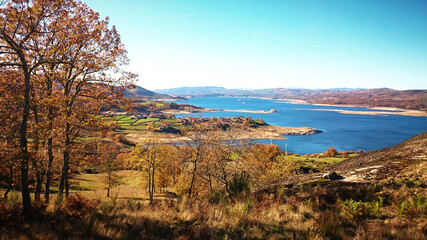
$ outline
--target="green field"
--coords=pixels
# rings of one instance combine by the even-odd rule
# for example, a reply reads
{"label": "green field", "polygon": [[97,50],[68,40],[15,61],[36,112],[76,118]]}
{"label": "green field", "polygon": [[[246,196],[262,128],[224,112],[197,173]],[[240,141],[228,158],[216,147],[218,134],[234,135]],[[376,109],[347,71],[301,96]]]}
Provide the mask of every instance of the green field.
{"label": "green field", "polygon": [[124,116],[115,116],[113,121],[115,121],[119,126],[119,128],[115,130],[117,131],[115,132],[122,133],[131,133],[135,131],[147,130],[147,126],[151,124],[154,124],[154,128],[155,130],[160,128],[161,127],[163,123],[171,124],[171,126],[177,130],[181,130],[182,126],[181,124],[177,123],[176,119],[162,119],[156,118],[138,119],[134,119],[133,120],[131,116],[126,116],[122,115]]}

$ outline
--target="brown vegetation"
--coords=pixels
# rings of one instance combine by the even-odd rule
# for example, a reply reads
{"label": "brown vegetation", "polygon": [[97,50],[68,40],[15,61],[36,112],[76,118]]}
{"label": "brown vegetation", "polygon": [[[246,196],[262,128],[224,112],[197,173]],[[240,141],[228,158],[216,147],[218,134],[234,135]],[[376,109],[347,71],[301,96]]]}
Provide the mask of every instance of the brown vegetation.
{"label": "brown vegetation", "polygon": [[[424,150],[425,133],[390,149],[403,157],[412,156],[400,173],[392,172],[375,181],[355,182],[335,181],[312,178],[314,174],[303,174],[299,172],[302,163],[286,155],[275,145],[256,144],[252,145],[237,140],[225,141],[212,132],[201,129],[185,146],[164,145],[151,141],[132,150],[131,157],[125,158],[120,167],[141,170],[147,184],[149,203],[139,196],[118,198],[118,195],[101,202],[76,195],[56,207],[39,204],[39,221],[28,224],[22,223],[19,203],[12,199],[2,202],[0,228],[3,238],[29,237],[38,239],[77,238],[141,239],[216,239],[220,238],[237,239],[391,239],[425,239],[427,200],[425,185],[426,161],[412,157],[418,156],[417,150]],[[345,166],[356,159],[379,159],[382,151],[359,155],[336,166]],[[290,186],[284,181],[275,184],[274,191],[258,190],[285,176],[296,181]],[[136,180],[134,173],[130,178]]]}
{"label": "brown vegetation", "polygon": [[36,177],[36,201],[40,200],[41,185],[46,175],[46,196],[50,191],[50,186],[53,176],[54,158],[60,159],[54,152],[61,154],[62,166],[59,185],[58,197],[61,201],[64,191],[67,197],[70,189],[68,183],[73,145],[82,132],[98,127],[101,123],[97,115],[102,105],[122,99],[120,89],[111,86],[123,86],[129,84],[134,75],[124,71],[120,67],[127,63],[126,51],[120,41],[120,37],[115,28],[109,28],[108,19],[102,20],[97,13],[81,2],[72,0],[50,1],[37,0],[27,1],[10,0],[12,1],[0,1],[0,38],[1,100],[9,103],[6,108],[1,108],[0,118],[6,118],[1,122],[5,122],[13,110],[14,122],[2,127],[2,134],[9,140],[1,144],[2,151],[7,152],[7,149],[19,147],[13,158],[19,159],[23,211],[30,217],[31,206],[30,191],[30,176],[34,170]]}
{"label": "brown vegetation", "polygon": [[381,107],[396,108],[420,110],[425,111],[427,108],[427,90],[409,90],[401,91],[389,89],[367,89],[369,90],[347,91],[328,91],[330,90],[309,92],[305,95],[298,95],[291,98],[296,99],[303,100],[309,103],[314,104],[352,105],[368,107]]}
{"label": "brown vegetation", "polygon": [[[427,200],[425,187],[426,177],[426,132],[397,146],[354,157],[330,168],[344,176],[346,181],[333,181],[321,179],[316,172],[328,165],[331,157],[344,156],[333,148],[328,149],[322,158],[323,166],[316,166],[310,156],[290,156],[275,145],[252,144],[242,139],[253,133],[265,133],[268,127],[273,134],[267,137],[283,134],[285,130],[298,134],[314,134],[316,129],[281,129],[250,118],[222,119],[193,119],[192,128],[182,128],[182,143],[175,145],[161,143],[155,136],[135,145],[123,135],[110,132],[116,127],[100,116],[101,108],[124,105],[120,86],[128,85],[135,76],[118,68],[127,62],[125,49],[116,30],[85,4],[76,0],[60,0],[56,1],[34,0],[26,1],[12,0],[8,2],[0,0],[0,185],[5,188],[3,197],[0,201],[0,238],[43,239],[307,239],[356,239],[375,238],[426,239]],[[127,183],[142,191],[120,199],[118,190],[113,198],[113,189],[123,182],[119,170],[136,174],[128,177]],[[92,182],[102,182],[102,194],[93,199],[83,196],[95,192],[80,185],[83,176],[92,176]],[[155,108],[176,108],[172,103],[155,103]],[[56,201],[51,201],[52,183],[58,185]],[[141,186],[137,183],[139,173],[143,178]],[[247,136],[233,130],[247,130]],[[414,103],[417,108],[426,107]]]}

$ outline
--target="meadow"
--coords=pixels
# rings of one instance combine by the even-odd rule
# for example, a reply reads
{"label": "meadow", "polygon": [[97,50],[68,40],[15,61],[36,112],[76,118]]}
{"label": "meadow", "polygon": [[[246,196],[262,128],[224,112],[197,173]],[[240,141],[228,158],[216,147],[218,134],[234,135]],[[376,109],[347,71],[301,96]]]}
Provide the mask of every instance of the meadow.
{"label": "meadow", "polygon": [[[78,177],[78,186],[82,187],[64,203],[58,206],[50,205],[44,210],[43,217],[29,224],[20,224],[16,216],[5,215],[4,204],[1,209],[2,239],[22,238],[53,239],[65,238],[70,239],[255,239],[423,239],[425,235],[427,205],[425,191],[420,191],[420,185],[411,183],[426,165],[424,162],[413,166],[410,171],[377,184],[347,184],[325,180],[304,184],[295,189],[283,188],[274,193],[250,194],[231,197],[214,194],[203,200],[190,200],[164,193],[156,193],[155,203],[150,204],[136,172],[130,171],[119,171],[123,175],[125,184],[114,188],[113,197],[105,198],[105,187],[101,180],[104,174],[83,174]],[[10,207],[20,199],[14,192],[9,200]]]}

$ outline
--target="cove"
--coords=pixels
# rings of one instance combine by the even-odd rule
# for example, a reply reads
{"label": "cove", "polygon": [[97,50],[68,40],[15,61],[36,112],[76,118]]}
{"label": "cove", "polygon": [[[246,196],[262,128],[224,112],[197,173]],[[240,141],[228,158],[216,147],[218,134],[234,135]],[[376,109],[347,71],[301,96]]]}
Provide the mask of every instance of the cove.
{"label": "cove", "polygon": [[[304,104],[293,104],[287,101],[281,100],[253,98],[221,97],[202,97],[179,101],[177,103],[189,104],[206,108],[229,110],[267,111],[275,109],[281,112],[273,113],[257,113],[235,112],[231,111],[223,112],[205,112],[193,114],[180,114],[176,117],[190,116],[213,117],[231,117],[238,116],[251,117],[255,119],[261,118],[271,125],[275,125],[287,127],[311,127],[322,130],[322,133],[304,136],[285,136],[287,140],[273,140],[273,144],[278,144],[284,151],[287,144],[287,151],[300,154],[313,153],[322,153],[330,147],[334,147],[339,151],[359,150],[368,151],[375,150],[391,146],[399,143],[411,137],[427,130],[427,117],[421,117],[394,115],[371,115],[343,114],[332,110],[363,111],[382,111],[380,110],[373,110],[361,107],[323,106]],[[254,142],[270,143],[270,139],[263,140],[254,140]]]}

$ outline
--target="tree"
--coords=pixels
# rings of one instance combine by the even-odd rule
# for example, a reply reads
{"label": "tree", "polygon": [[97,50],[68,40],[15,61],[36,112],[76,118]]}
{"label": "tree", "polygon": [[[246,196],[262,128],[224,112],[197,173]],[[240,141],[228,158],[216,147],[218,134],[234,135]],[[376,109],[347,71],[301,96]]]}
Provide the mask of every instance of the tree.
{"label": "tree", "polygon": [[191,175],[191,179],[188,190],[188,199],[191,199],[193,188],[195,184],[196,178],[198,171],[198,164],[202,161],[202,158],[206,156],[207,152],[206,151],[214,136],[215,135],[213,129],[208,126],[195,126],[184,134],[190,139],[185,142],[186,146],[189,151],[186,157],[192,165]]}
{"label": "tree", "polygon": [[323,156],[328,157],[335,157],[337,154],[337,150],[335,148],[331,147],[329,147],[329,149],[323,153]]}
{"label": "tree", "polygon": [[[19,139],[22,197],[24,214],[28,215],[31,204],[29,189],[29,178],[30,156],[28,146],[28,137],[33,138],[34,153],[38,153],[42,143],[47,142],[48,156],[48,161],[46,173],[46,198],[48,202],[53,156],[53,122],[56,118],[63,124],[61,132],[55,135],[62,138],[63,162],[61,178],[59,186],[58,199],[62,200],[63,190],[68,196],[68,175],[70,155],[74,137],[78,136],[79,132],[97,121],[96,114],[104,102],[116,98],[120,99],[122,95],[120,86],[128,85],[136,75],[121,70],[121,66],[127,64],[126,51],[115,28],[110,28],[108,18],[102,21],[97,13],[84,4],[77,0],[29,0],[25,1],[15,0],[0,1],[0,67],[2,72],[14,72],[19,73],[18,79],[22,80],[22,98],[16,105],[21,106],[20,111]],[[41,162],[35,157],[32,165],[36,168],[37,176],[37,192],[40,192],[43,166],[38,166]],[[53,98],[61,103],[56,112],[62,114],[54,116]],[[47,99],[46,103],[40,103],[35,99]],[[29,135],[29,123],[32,119],[32,131]],[[31,109],[33,113],[33,119],[29,118]],[[46,131],[42,132],[45,123],[47,123]]]}
{"label": "tree", "polygon": [[148,191],[149,195],[150,203],[152,204],[154,200],[155,184],[155,177],[159,168],[163,165],[163,151],[162,146],[159,141],[153,138],[154,139],[146,139],[144,142],[137,146],[132,148],[130,155],[130,164],[134,169],[143,170],[146,174]]}
{"label": "tree", "polygon": [[180,156],[181,150],[179,146],[168,144],[162,144],[162,163],[161,167],[158,171],[159,175],[158,179],[159,184],[157,185],[163,190],[168,191],[168,188],[176,184],[178,179],[179,174],[182,172],[181,169],[183,164],[182,159]]}
{"label": "tree", "polygon": [[[88,118],[94,118],[94,110],[99,109],[102,104],[108,99],[114,99],[121,96],[118,86],[130,84],[135,75],[121,70],[121,66],[127,64],[128,60],[126,56],[127,53],[120,41],[120,37],[115,27],[109,28],[109,19],[100,20],[99,14],[80,2],[74,2],[74,7],[70,8],[67,15],[62,20],[67,27],[66,31],[62,31],[58,34],[58,38],[61,39],[61,47],[57,50],[61,53],[56,57],[61,63],[60,67],[56,70],[61,93],[62,91],[62,109],[64,122],[63,129],[63,164],[57,199],[62,200],[63,192],[65,187],[65,195],[68,196],[68,175],[70,156],[70,150],[72,143],[72,136],[79,132],[78,127],[89,123]],[[92,110],[87,112],[88,107]]]}
{"label": "tree", "polygon": [[2,182],[1,184],[8,186],[4,194],[4,198],[7,198],[8,193],[11,191],[13,186],[15,185],[14,176],[18,166],[15,162],[15,158],[19,157],[19,130],[20,126],[19,122],[21,109],[21,106],[15,103],[22,101],[22,96],[20,93],[23,87],[21,76],[19,72],[15,71],[1,71],[0,74],[0,131],[0,178]]}
{"label": "tree", "polygon": [[107,185],[107,197],[110,197],[110,192],[112,188],[112,187],[117,186],[121,184],[121,177],[114,173],[117,171],[119,163],[117,157],[120,152],[120,150],[116,144],[113,145],[109,144],[101,144],[103,143],[99,144],[97,150],[100,155],[99,163],[101,164],[107,175],[106,176],[105,181]]}
{"label": "tree", "polygon": [[26,1],[12,0],[8,2],[4,1],[0,1],[0,65],[2,71],[9,70],[15,70],[19,72],[22,77],[24,87],[23,92],[22,111],[19,130],[20,162],[21,174],[21,185],[23,208],[23,214],[28,217],[31,204],[28,175],[29,165],[28,138],[27,134],[28,122],[30,111],[31,85],[31,80],[37,69],[45,60],[39,53],[41,49],[38,43],[40,39],[47,38],[48,32],[45,27],[50,22],[56,21],[55,17],[59,16],[62,8],[63,1],[40,1],[32,0]]}

